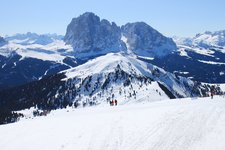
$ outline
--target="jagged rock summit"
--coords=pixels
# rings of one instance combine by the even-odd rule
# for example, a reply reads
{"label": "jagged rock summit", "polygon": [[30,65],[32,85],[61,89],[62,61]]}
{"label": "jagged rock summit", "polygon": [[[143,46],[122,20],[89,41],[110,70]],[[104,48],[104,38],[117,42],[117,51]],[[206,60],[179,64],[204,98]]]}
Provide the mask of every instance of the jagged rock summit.
{"label": "jagged rock summit", "polygon": [[72,45],[75,51],[76,57],[80,58],[84,58],[93,57],[112,52],[126,52],[128,51],[134,54],[141,56],[161,57],[166,55],[177,49],[176,45],[171,38],[167,38],[144,22],[129,23],[121,27],[117,26],[114,22],[110,23],[110,22],[104,19],[101,20],[98,16],[93,13],[87,12],[77,18],[72,19],[71,23],[68,25],[66,34],[64,40],[66,43]]}
{"label": "jagged rock summit", "polygon": [[67,44],[71,44],[73,47],[77,57],[92,57],[98,55],[105,54],[109,52],[118,52],[126,48],[123,46],[123,42],[119,39],[121,39],[121,34],[120,27],[118,27],[115,23],[111,23],[108,21],[104,19],[100,20],[100,18],[93,13],[87,12],[82,15],[76,18],[73,18],[70,24],[68,25],[66,34],[64,40]]}

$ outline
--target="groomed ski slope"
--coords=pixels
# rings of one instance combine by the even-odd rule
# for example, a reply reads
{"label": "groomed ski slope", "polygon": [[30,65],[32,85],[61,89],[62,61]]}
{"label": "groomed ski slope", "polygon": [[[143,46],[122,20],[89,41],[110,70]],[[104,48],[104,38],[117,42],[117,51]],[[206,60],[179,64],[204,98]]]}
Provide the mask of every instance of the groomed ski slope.
{"label": "groomed ski slope", "polygon": [[62,110],[57,110],[52,112],[46,117],[37,117],[33,119],[25,119],[13,124],[4,125],[0,126],[0,149],[3,150],[63,150],[148,150],[225,150],[225,98],[221,97],[214,97],[214,99],[206,98],[171,100],[167,100],[150,103],[138,103],[126,105],[115,106],[111,107],[107,105],[81,109],[74,109],[70,108]]}

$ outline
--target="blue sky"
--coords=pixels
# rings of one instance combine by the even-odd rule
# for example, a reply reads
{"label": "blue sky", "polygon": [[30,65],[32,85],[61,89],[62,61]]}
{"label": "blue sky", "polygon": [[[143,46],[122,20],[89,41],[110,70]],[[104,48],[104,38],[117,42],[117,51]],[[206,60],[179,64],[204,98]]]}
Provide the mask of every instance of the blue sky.
{"label": "blue sky", "polygon": [[0,5],[0,35],[30,32],[43,33],[52,33],[65,34],[66,28],[73,17],[76,17],[85,12],[93,12],[101,18],[104,18],[116,22],[117,25],[122,25],[129,22],[143,21],[167,36],[171,36],[175,35],[180,36],[193,36],[197,33],[206,31],[207,30],[212,31],[221,30],[225,30],[225,0],[110,0],[38,0],[1,0]]}

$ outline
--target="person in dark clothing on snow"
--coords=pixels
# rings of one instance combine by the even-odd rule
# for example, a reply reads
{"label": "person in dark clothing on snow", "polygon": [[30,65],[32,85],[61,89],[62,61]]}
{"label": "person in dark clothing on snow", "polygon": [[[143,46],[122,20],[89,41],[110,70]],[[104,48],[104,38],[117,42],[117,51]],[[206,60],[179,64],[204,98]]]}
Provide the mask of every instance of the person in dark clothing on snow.
{"label": "person in dark clothing on snow", "polygon": [[115,100],[115,106],[117,106],[117,100]]}
{"label": "person in dark clothing on snow", "polygon": [[211,99],[213,99],[215,88],[213,85],[210,90],[211,94]]}
{"label": "person in dark clothing on snow", "polygon": [[110,106],[114,106],[114,100],[113,100],[111,101],[110,102]]}
{"label": "person in dark clothing on snow", "polygon": [[117,106],[118,102],[116,99],[111,101],[110,102],[110,106]]}
{"label": "person in dark clothing on snow", "polygon": [[213,99],[213,92],[211,92],[211,99]]}

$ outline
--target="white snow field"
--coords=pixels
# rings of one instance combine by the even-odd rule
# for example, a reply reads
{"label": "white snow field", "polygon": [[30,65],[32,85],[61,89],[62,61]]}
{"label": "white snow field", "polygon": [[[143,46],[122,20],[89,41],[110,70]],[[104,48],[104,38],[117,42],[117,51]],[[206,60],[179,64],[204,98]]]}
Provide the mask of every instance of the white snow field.
{"label": "white snow field", "polygon": [[206,98],[167,100],[150,103],[135,103],[127,105],[112,106],[102,105],[94,107],[75,109],[70,108],[61,110],[52,111],[48,116],[42,117],[38,117],[31,119],[23,119],[19,122],[0,126],[0,149],[3,150],[225,150],[225,98],[216,96],[214,99]]}

